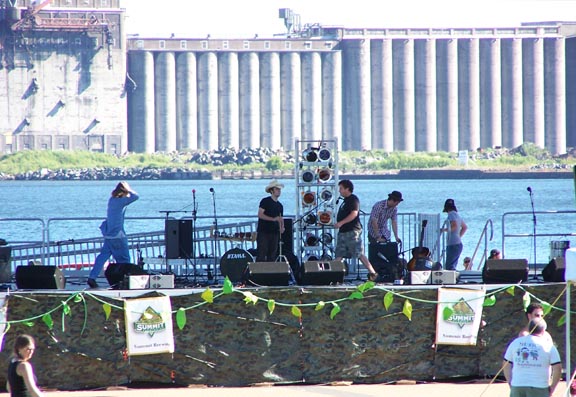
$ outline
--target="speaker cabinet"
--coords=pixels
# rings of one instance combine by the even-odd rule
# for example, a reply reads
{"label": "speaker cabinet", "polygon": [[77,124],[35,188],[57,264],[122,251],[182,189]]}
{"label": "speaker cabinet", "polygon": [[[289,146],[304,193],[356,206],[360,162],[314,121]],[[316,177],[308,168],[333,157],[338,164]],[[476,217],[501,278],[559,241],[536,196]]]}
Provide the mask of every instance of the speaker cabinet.
{"label": "speaker cabinet", "polygon": [[10,283],[11,279],[11,254],[12,248],[7,246],[0,246],[0,283]]}
{"label": "speaker cabinet", "polygon": [[399,256],[398,249],[398,242],[379,243],[371,240],[368,247],[368,257],[370,262],[380,276],[382,282],[393,282],[393,281],[401,278],[398,267]]}
{"label": "speaker cabinet", "polygon": [[526,282],[528,278],[529,267],[527,259],[494,259],[492,260],[486,260],[482,274],[483,282],[487,284],[506,284],[511,283]]}
{"label": "speaker cabinet", "polygon": [[282,251],[283,255],[287,255],[294,252],[294,245],[293,218],[284,218],[284,226],[285,228],[284,233],[281,234],[281,241],[283,242]]}
{"label": "speaker cabinet", "polygon": [[165,220],[165,242],[166,250],[165,255],[167,259],[189,258],[193,258],[193,224],[191,219],[182,219],[180,220],[170,219]]}
{"label": "speaker cabinet", "polygon": [[65,289],[65,278],[60,269],[55,266],[42,266],[18,266],[16,270],[16,284],[18,289]]}
{"label": "speaker cabinet", "polygon": [[289,284],[291,272],[290,271],[290,265],[286,262],[249,262],[247,270],[247,281],[252,284],[258,286],[288,286]]}
{"label": "speaker cabinet", "polygon": [[561,257],[555,257],[546,265],[542,271],[542,275],[545,282],[565,282],[565,258]]}
{"label": "speaker cabinet", "polygon": [[107,266],[105,273],[105,276],[110,286],[114,289],[129,289],[129,284],[126,276],[135,275],[147,275],[148,273],[139,266],[132,264],[124,264],[112,263]]}
{"label": "speaker cabinet", "polygon": [[341,283],[343,282],[346,271],[345,264],[341,261],[309,261],[304,263],[303,268],[303,273],[301,279],[301,284],[306,285],[329,285]]}

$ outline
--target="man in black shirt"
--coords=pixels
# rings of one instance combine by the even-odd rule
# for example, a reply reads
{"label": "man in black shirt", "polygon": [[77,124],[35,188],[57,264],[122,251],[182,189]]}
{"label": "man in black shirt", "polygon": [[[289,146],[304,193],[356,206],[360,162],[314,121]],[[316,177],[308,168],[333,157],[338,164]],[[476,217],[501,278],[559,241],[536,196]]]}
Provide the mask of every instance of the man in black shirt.
{"label": "man in black shirt", "polygon": [[274,179],[270,183],[264,190],[271,195],[264,198],[260,201],[258,213],[257,240],[257,262],[271,262],[276,261],[278,254],[278,249],[281,235],[284,231],[283,206],[278,199],[281,194],[281,190],[285,186]]}
{"label": "man in black shirt", "polygon": [[338,211],[337,217],[337,221],[333,227],[339,229],[336,246],[335,255],[337,260],[341,260],[343,257],[352,258],[358,258],[363,264],[369,272],[369,280],[373,281],[377,279],[378,275],[367,258],[363,253],[363,245],[361,237],[362,231],[362,227],[359,216],[360,204],[358,197],[353,194],[354,186],[350,180],[341,180],[339,183],[339,191],[340,195],[344,200]]}

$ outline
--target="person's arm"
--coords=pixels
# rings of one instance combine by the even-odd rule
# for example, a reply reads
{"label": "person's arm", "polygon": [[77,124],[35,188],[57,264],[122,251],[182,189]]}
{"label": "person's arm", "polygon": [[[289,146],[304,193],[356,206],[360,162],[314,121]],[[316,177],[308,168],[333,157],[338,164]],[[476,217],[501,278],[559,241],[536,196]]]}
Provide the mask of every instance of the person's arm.
{"label": "person's arm", "polygon": [[30,363],[26,362],[21,362],[17,367],[17,372],[23,379],[26,386],[30,393],[34,397],[42,397],[42,393],[36,384],[32,367]]}
{"label": "person's arm", "polygon": [[460,237],[461,237],[465,234],[467,230],[467,226],[465,222],[463,220],[461,224]]}
{"label": "person's arm", "polygon": [[280,229],[280,234],[283,234],[285,230],[284,219],[282,215],[281,214],[278,218],[279,225]]}
{"label": "person's arm", "polygon": [[551,383],[549,387],[549,392],[550,396],[552,396],[561,378],[562,368],[561,362],[556,364],[552,365],[552,370]]}
{"label": "person's arm", "polygon": [[512,377],[512,363],[506,360],[503,360],[502,366],[502,370],[506,380],[509,385],[511,385]]}
{"label": "person's arm", "polygon": [[393,234],[394,234],[396,240],[400,245],[401,243],[401,241],[399,237],[398,236],[398,227],[397,220],[396,218],[392,218],[391,222]]}
{"label": "person's arm", "polygon": [[260,207],[258,213],[258,218],[267,221],[280,221],[278,220],[282,218],[280,217],[272,217],[265,214],[265,209],[264,209]]}
{"label": "person's arm", "polygon": [[378,241],[380,240],[379,230],[377,218],[376,216],[371,216],[371,220],[370,225],[372,231],[371,235]]}
{"label": "person's arm", "polygon": [[334,225],[335,228],[339,228],[343,225],[348,223],[354,220],[358,215],[359,211],[358,210],[354,210],[350,212],[348,216],[347,216],[342,220],[338,222]]}
{"label": "person's arm", "polygon": [[11,393],[10,386],[9,382],[7,380],[6,382],[6,386],[7,392],[10,394]]}

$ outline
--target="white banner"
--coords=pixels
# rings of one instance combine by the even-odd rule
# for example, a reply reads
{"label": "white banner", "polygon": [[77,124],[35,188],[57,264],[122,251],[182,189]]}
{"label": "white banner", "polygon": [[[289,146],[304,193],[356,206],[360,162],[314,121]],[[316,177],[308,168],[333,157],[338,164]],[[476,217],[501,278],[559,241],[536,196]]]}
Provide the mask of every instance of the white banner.
{"label": "white banner", "polygon": [[479,286],[479,289],[443,288],[438,288],[438,298],[436,328],[436,344],[455,345],[476,345],[478,332],[482,319],[482,313],[485,290],[484,286]]}
{"label": "white banner", "polygon": [[164,353],[174,353],[174,341],[171,302],[168,296],[147,298],[125,300],[124,306],[125,312],[125,322],[127,342],[127,349],[128,355],[140,355]]}

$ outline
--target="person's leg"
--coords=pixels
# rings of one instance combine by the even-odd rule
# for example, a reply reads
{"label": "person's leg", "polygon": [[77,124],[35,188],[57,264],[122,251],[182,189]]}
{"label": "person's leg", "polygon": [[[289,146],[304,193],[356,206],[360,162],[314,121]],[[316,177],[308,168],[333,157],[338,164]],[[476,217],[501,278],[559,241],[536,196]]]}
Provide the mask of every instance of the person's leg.
{"label": "person's leg", "polygon": [[109,243],[112,255],[116,263],[125,263],[123,264],[131,263],[131,260],[129,250],[128,241],[125,237],[120,239],[109,239]]}
{"label": "person's leg", "polygon": [[267,254],[267,233],[259,232],[257,234],[257,252],[256,261],[258,262],[264,262]]}
{"label": "person's leg", "polygon": [[363,244],[360,231],[356,231],[352,233],[351,242],[351,248],[353,251],[353,256],[359,259],[364,266],[369,272],[369,280],[374,281],[378,278],[378,273],[374,269],[374,268],[368,259],[363,252]]}
{"label": "person's leg", "polygon": [[448,245],[446,248],[446,260],[444,268],[446,270],[456,270],[459,258],[463,249],[463,244],[457,244],[455,245]]}
{"label": "person's leg", "polygon": [[[111,249],[109,245],[109,240],[104,238],[104,242],[102,246],[101,250],[99,254],[96,258],[92,269],[89,275],[89,285],[92,286],[96,284],[95,280],[98,278],[103,268],[106,261],[108,260],[112,253]],[[93,283],[90,282],[92,279]]]}

